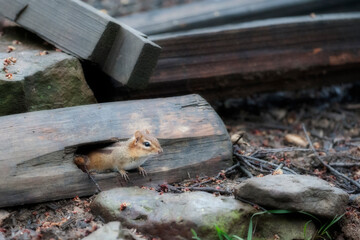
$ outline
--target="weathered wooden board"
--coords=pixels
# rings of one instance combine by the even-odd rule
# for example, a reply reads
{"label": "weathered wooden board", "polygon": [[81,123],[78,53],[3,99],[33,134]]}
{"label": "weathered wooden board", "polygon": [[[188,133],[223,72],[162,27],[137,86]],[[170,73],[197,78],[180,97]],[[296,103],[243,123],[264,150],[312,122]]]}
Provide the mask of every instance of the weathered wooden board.
{"label": "weathered wooden board", "polygon": [[159,139],[164,150],[163,154],[155,156],[146,162],[144,166],[149,174],[146,178],[139,175],[137,171],[132,171],[129,175],[131,182],[125,183],[116,172],[96,174],[95,177],[103,190],[115,187],[135,185],[141,186],[167,182],[174,182],[199,175],[212,175],[231,165],[232,148],[228,134],[223,123],[217,114],[205,100],[196,94],[179,97],[122,102],[117,102],[43,111],[0,117],[0,169],[0,207],[74,197],[94,194],[97,190],[86,174],[81,171],[73,162],[73,156],[77,146],[106,140],[116,137],[122,139],[128,139],[137,129],[147,129]]}
{"label": "weathered wooden board", "polygon": [[144,88],[147,84],[148,80],[157,61],[158,56],[160,52],[160,47],[147,39],[146,36],[127,26],[118,22],[114,19],[107,15],[78,0],[16,0],[12,1],[4,0],[0,0],[0,14],[17,23],[27,29],[37,34],[59,48],[82,59],[89,60],[98,64],[102,69],[107,74],[123,84],[133,88]]}
{"label": "weathered wooden board", "polygon": [[193,93],[199,93],[208,100],[226,97],[238,97],[261,92],[269,91],[290,90],[333,83],[340,83],[359,79],[360,75],[360,13],[355,13],[347,14],[333,14],[311,17],[297,17],[274,19],[234,25],[230,25],[175,34],[168,34],[153,36],[152,39],[163,47],[158,64],[151,79],[147,91],[132,91],[128,92],[123,88],[118,88],[115,99],[120,99],[124,96],[131,98],[138,98]]}
{"label": "weathered wooden board", "polygon": [[254,20],[295,15],[304,15],[312,12],[327,11],[341,7],[346,7],[354,5],[359,0],[290,0],[223,0],[206,0],[187,4],[130,15],[123,17],[117,19],[138,30],[147,34],[156,34],[168,32],[172,32],[214,26],[224,24]]}

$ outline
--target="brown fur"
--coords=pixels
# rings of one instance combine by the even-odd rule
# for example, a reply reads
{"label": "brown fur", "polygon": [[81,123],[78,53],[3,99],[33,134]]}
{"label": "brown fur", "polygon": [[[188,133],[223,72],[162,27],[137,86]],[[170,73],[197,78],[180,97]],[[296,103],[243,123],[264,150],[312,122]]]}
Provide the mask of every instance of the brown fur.
{"label": "brown fur", "polygon": [[[105,148],[95,150],[89,153],[86,157],[80,156],[75,157],[74,161],[78,166],[82,165],[86,166],[88,170],[104,171],[109,169],[112,170],[117,170],[132,169],[140,166],[144,162],[144,158],[148,157],[149,155],[161,153],[163,151],[158,140],[147,131],[136,131],[133,137],[128,140],[124,142],[118,142],[111,145]],[[147,141],[150,143],[150,147],[146,147],[143,143]],[[87,157],[88,161],[85,161]]]}

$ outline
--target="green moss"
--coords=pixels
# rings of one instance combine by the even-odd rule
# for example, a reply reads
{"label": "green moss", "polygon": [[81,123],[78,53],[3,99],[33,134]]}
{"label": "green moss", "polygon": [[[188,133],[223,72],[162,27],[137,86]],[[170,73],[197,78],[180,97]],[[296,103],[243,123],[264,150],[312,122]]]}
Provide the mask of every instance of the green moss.
{"label": "green moss", "polygon": [[152,212],[153,210],[153,209],[147,206],[143,206],[144,209],[148,212]]}
{"label": "green moss", "polygon": [[45,70],[37,73],[32,76],[25,79],[25,98],[28,111],[33,111],[58,108],[87,104],[96,103],[95,99],[92,92],[85,81],[80,63],[76,58],[64,60]]}
{"label": "green moss", "polygon": [[246,236],[248,227],[248,220],[250,219],[250,215],[247,213],[234,210],[230,212],[221,216],[216,217],[212,215],[205,216],[203,220],[206,224],[197,230],[198,235],[203,239],[208,239],[213,240],[218,239],[218,237],[214,226],[216,225],[230,235],[236,235],[242,237]]}
{"label": "green moss", "polygon": [[0,116],[19,113],[26,111],[25,104],[24,96],[23,83],[20,81],[9,81],[1,80],[0,78]]}

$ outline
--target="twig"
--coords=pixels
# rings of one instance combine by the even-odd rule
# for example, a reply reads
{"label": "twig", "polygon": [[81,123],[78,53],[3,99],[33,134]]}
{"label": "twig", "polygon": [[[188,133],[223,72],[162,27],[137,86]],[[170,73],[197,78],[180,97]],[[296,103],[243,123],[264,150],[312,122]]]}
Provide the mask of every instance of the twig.
{"label": "twig", "polygon": [[245,168],[245,167],[240,165],[239,167],[240,169],[247,177],[252,178],[253,176],[250,171]]}
{"label": "twig", "polygon": [[240,167],[240,165],[241,164],[237,163],[236,164],[228,168],[223,172],[223,171],[218,173],[216,177],[214,178],[212,178],[203,182],[197,183],[191,186],[192,187],[197,187],[201,185],[209,183],[215,181],[215,180],[221,178],[219,177],[223,175],[224,173],[225,175],[233,170],[238,167]]}
{"label": "twig", "polygon": [[59,207],[59,206],[53,203],[49,203],[45,205],[47,206],[46,207],[50,208],[52,210],[56,211]]}
{"label": "twig", "polygon": [[61,230],[65,230],[67,228],[73,223],[75,222],[75,218],[71,218],[69,219],[64,223],[60,226]]}
{"label": "twig", "polygon": [[292,130],[295,128],[291,126],[282,126],[284,125],[280,126],[279,124],[263,123],[251,123],[247,125],[247,128],[251,128],[250,129],[254,128],[265,129],[263,128],[267,129],[271,129],[288,130]]}
{"label": "twig", "polygon": [[243,133],[241,134],[240,135],[237,140],[232,144],[235,145],[239,142],[239,141],[244,135]]}
{"label": "twig", "polygon": [[274,170],[276,171],[282,169],[284,167],[284,163],[282,163]]}
{"label": "twig", "polygon": [[310,147],[314,153],[314,154],[316,157],[320,162],[323,165],[333,174],[346,180],[350,182],[358,188],[360,189],[360,184],[354,180],[341,173],[332,167],[325,163],[322,159],[318,154],[314,147],[312,142],[307,132],[306,128],[304,124],[302,124],[303,132],[304,130],[305,135]]}
{"label": "twig", "polygon": [[242,163],[243,163],[247,166],[259,172],[264,173],[269,173],[272,171],[268,170],[264,170],[257,167],[251,164],[244,158],[243,158],[244,156],[239,154],[235,154],[235,156],[241,159]]}
{"label": "twig", "polygon": [[95,185],[98,191],[101,192],[102,191],[100,187],[96,181],[93,177],[89,172],[86,166],[84,164],[84,168],[86,172],[88,175],[88,176],[92,181]]}
{"label": "twig", "polygon": [[210,179],[203,182],[197,183],[191,186],[192,187],[197,187],[204,184],[210,183],[216,180],[217,178],[218,180],[221,175],[221,172],[219,173],[218,174],[215,178],[210,178]]}
{"label": "twig", "polygon": [[209,187],[176,187],[166,184],[162,185],[163,186],[164,186],[169,189],[169,190],[177,193],[181,193],[183,192],[182,190],[200,191],[204,191],[209,193],[213,193],[217,192],[221,194],[231,195],[232,193],[232,192]]}
{"label": "twig", "polygon": [[178,188],[171,185],[165,184],[166,187],[170,190],[176,193],[182,193],[182,191],[178,189]]}
{"label": "twig", "polygon": [[256,206],[257,207],[263,211],[267,211],[266,209],[250,201],[244,199],[237,196],[236,195],[236,199],[242,202],[252,205],[254,207]]}
{"label": "twig", "polygon": [[359,147],[360,145],[358,144],[349,143],[345,143],[345,145],[353,147]]}
{"label": "twig", "polygon": [[330,166],[335,167],[351,167],[360,166],[360,163],[348,163],[340,162],[336,162],[334,163],[329,163]]}
{"label": "twig", "polygon": [[240,167],[240,163],[238,161],[236,164],[232,166],[225,170],[225,174],[226,174],[239,167]]}
{"label": "twig", "polygon": [[351,160],[360,161],[360,158],[357,158],[350,155],[346,155],[345,157],[351,159]]}
{"label": "twig", "polygon": [[[237,153],[235,153],[235,155],[239,155],[244,158],[251,159],[249,160],[257,161],[261,163],[269,165],[273,167],[275,167],[275,169],[279,167],[279,165],[273,163],[257,158],[249,156],[243,155],[241,155]],[[295,175],[296,175],[298,174],[294,171],[286,167],[282,168],[286,171],[287,171]]]}
{"label": "twig", "polygon": [[182,187],[182,189],[188,189],[194,191],[204,191],[209,193],[213,193],[218,192],[221,194],[231,195],[232,193],[232,192],[224,190],[216,189],[217,188],[205,187]]}
{"label": "twig", "polygon": [[308,152],[306,151],[311,151],[311,149],[301,148],[291,147],[287,147],[289,148],[276,148],[278,149],[266,148],[259,149],[255,152],[258,152],[263,153],[261,152],[270,153],[287,152],[299,151],[303,151]]}

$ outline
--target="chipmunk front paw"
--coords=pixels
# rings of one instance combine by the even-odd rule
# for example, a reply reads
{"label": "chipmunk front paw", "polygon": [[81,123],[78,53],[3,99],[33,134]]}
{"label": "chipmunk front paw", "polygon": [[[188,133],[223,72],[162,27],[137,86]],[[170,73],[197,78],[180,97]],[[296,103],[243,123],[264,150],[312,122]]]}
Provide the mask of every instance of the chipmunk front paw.
{"label": "chipmunk front paw", "polygon": [[130,179],[126,171],[121,169],[122,170],[118,170],[118,171],[122,177],[123,177],[126,182],[128,182]]}
{"label": "chipmunk front paw", "polygon": [[141,167],[138,167],[139,173],[141,175],[145,177],[146,175],[147,177],[147,173],[145,169]]}

